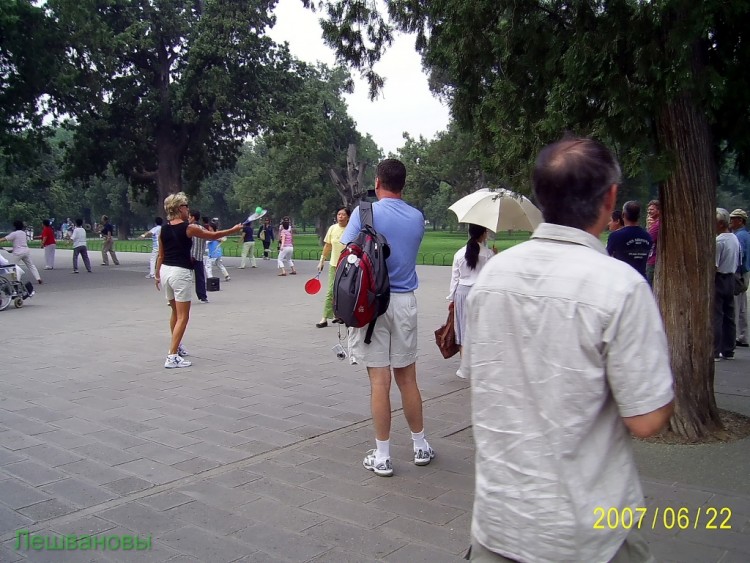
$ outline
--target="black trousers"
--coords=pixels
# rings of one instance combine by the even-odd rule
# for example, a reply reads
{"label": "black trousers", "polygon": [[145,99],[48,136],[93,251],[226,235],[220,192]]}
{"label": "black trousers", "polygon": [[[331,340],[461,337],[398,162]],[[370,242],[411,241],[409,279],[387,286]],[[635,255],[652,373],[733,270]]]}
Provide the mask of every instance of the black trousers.
{"label": "black trousers", "polygon": [[264,250],[264,258],[268,259],[269,257],[269,250],[271,241],[267,240],[263,240],[262,242]]}
{"label": "black trousers", "polygon": [[194,274],[196,294],[199,300],[203,300],[207,299],[206,285],[205,270],[203,261],[199,261],[193,260]]}
{"label": "black trousers", "polygon": [[734,298],[734,273],[725,274],[715,273],[714,319],[714,353],[715,357],[722,353],[725,357],[733,357],[736,343],[736,332]]}

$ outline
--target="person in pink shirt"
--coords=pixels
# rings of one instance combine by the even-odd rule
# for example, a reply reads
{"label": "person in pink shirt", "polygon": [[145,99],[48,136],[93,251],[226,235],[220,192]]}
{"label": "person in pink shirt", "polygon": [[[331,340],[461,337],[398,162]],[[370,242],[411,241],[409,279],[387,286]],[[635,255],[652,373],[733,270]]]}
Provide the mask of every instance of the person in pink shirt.
{"label": "person in pink shirt", "polygon": [[654,274],[657,258],[657,246],[660,227],[660,202],[657,200],[653,200],[648,203],[647,212],[648,217],[647,221],[648,233],[651,237],[652,241],[652,245],[646,265],[646,275],[649,285],[653,286],[654,278]]}

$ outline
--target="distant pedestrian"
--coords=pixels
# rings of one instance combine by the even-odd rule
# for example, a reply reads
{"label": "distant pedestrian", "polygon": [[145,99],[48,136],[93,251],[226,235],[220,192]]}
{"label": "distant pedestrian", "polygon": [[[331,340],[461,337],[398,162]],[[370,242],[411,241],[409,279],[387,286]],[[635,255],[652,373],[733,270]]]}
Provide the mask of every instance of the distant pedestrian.
{"label": "distant pedestrian", "polygon": [[76,219],[75,222],[76,226],[73,231],[71,237],[73,248],[73,273],[76,274],[79,272],[78,267],[78,257],[81,256],[86,269],[90,274],[92,271],[90,261],[87,250],[87,236],[86,231],[83,227],[83,219]]}
{"label": "distant pedestrian", "polygon": [[56,246],[55,232],[51,225],[51,222],[46,218],[43,222],[43,228],[41,234],[41,245],[44,250],[45,260],[45,270],[50,270],[54,269]]}
{"label": "distant pedestrian", "polygon": [[741,209],[735,209],[730,215],[730,222],[732,231],[738,239],[742,255],[742,259],[738,271],[743,277],[745,290],[735,297],[736,337],[736,345],[740,347],[748,347],[748,334],[747,313],[748,297],[747,290],[750,279],[750,234],[747,230],[747,213]]}
{"label": "distant pedestrian", "polygon": [[[195,236],[192,238],[191,257],[193,266],[195,283],[196,295],[201,303],[208,303],[206,280],[206,273],[204,260],[206,245],[206,241]],[[201,214],[199,210],[190,211],[189,222],[190,225],[194,225],[202,230],[206,230],[200,224]]]}
{"label": "distant pedestrian", "polygon": [[336,322],[333,309],[333,291],[336,269],[341,253],[345,246],[339,241],[345,229],[348,224],[351,212],[348,207],[342,207],[337,212],[335,224],[330,226],[324,238],[324,246],[318,266],[318,272],[322,271],[325,261],[329,259],[328,279],[327,288],[324,305],[323,317],[320,322],[316,323],[316,327],[321,328],[328,326],[328,318],[332,319]]}
{"label": "distant pedestrian", "polygon": [[623,217],[623,213],[620,209],[615,209],[611,215],[611,219],[608,224],[608,231],[611,233],[618,231],[624,227]]}
{"label": "distant pedestrian", "polygon": [[291,275],[297,275],[294,265],[293,258],[294,247],[293,249],[293,236],[291,224],[289,217],[284,217],[279,228],[278,248],[279,252],[277,260],[277,266],[280,270],[279,276],[286,276],[285,264],[288,263]]}
{"label": "distant pedestrian", "polygon": [[261,240],[263,247],[263,260],[270,260],[270,246],[274,239],[274,231],[269,217],[266,217],[263,225],[259,228],[258,235],[259,240]]}
{"label": "distant pedestrian", "polygon": [[736,343],[736,330],[734,304],[734,278],[739,265],[741,253],[740,245],[737,236],[729,231],[730,219],[728,211],[722,208],[716,208],[716,224],[715,277],[714,308],[714,360],[718,361],[723,358],[727,360],[733,360]]}
{"label": "distant pedestrian", "polygon": [[638,225],[641,209],[639,202],[635,201],[629,201],[624,204],[622,215],[625,226],[617,231],[610,234],[607,244],[607,251],[609,255],[630,265],[646,278],[647,261],[650,253],[652,242],[651,238],[647,231]]}
{"label": "distant pedestrian", "polygon": [[[481,270],[494,255],[494,252],[485,245],[489,233],[487,228],[479,225],[469,224],[468,228],[469,240],[466,245],[456,252],[453,259],[451,280],[448,294],[449,310],[453,310],[456,342],[460,347],[460,353],[463,354],[463,344],[466,332],[466,299]],[[456,373],[457,377],[464,378],[463,371],[459,368]]]}
{"label": "distant pedestrian", "polygon": [[[223,254],[222,243],[226,241],[226,237],[223,237],[218,240],[210,240],[207,245],[207,250],[208,258],[206,266],[208,277],[213,277],[213,268],[218,266],[225,281],[230,281],[231,278],[223,262]],[[215,227],[212,232],[216,232]]]}
{"label": "distant pedestrian", "polygon": [[99,228],[100,233],[103,239],[102,254],[102,266],[109,266],[108,252],[110,254],[115,265],[119,265],[119,261],[115,252],[113,235],[114,231],[113,225],[111,224],[107,215],[103,215],[101,218],[102,224]]}
{"label": "distant pedestrian", "polygon": [[140,238],[145,238],[150,235],[152,239],[152,248],[149,266],[149,274],[146,275],[146,279],[155,277],[155,269],[156,261],[158,256],[159,238],[162,227],[163,221],[162,217],[156,217],[154,221],[155,225],[153,228],[140,235]]}
{"label": "distant pedestrian", "polygon": [[191,366],[191,362],[184,359],[187,354],[182,342],[189,319],[192,296],[193,278],[193,263],[191,258],[192,238],[215,240],[240,231],[242,226],[238,224],[230,229],[214,232],[210,232],[188,222],[189,214],[188,200],[185,194],[181,192],[167,197],[163,203],[168,218],[160,233],[159,254],[157,261],[157,275],[155,279],[156,288],[160,291],[162,282],[171,311],[170,324],[171,338],[169,351],[163,367],[167,368],[182,368]]}
{"label": "distant pedestrian", "polygon": [[245,269],[248,253],[250,256],[252,269],[257,267],[255,254],[254,251],[255,244],[254,237],[254,228],[251,223],[248,223],[243,226],[243,241],[241,263],[238,269]]}
{"label": "distant pedestrian", "polygon": [[29,271],[29,274],[35,278],[39,285],[43,283],[38,271],[31,258],[25,226],[22,221],[17,220],[12,223],[15,230],[4,237],[0,238],[0,242],[8,241],[12,243],[11,257],[9,259],[10,262],[17,265],[23,263]]}

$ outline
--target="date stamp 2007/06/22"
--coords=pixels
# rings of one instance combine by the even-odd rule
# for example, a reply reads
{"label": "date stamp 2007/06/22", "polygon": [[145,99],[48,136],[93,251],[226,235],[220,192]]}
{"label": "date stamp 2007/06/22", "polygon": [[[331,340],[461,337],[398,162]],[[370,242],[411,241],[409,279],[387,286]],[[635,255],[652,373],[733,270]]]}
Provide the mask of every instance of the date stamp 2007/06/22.
{"label": "date stamp 2007/06/22", "polygon": [[732,512],[729,507],[699,507],[695,509],[690,509],[686,507],[661,507],[638,507],[634,509],[626,507],[620,509],[613,507],[608,508],[596,507],[594,511],[595,521],[593,525],[594,529],[608,530],[617,529],[656,529],[662,527],[667,530],[678,529],[730,530]]}

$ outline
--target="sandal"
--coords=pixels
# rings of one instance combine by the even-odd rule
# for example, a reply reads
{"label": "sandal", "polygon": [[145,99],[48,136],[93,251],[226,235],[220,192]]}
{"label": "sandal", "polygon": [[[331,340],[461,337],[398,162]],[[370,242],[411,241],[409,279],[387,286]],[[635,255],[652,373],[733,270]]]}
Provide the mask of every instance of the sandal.
{"label": "sandal", "polygon": [[277,276],[285,276],[288,274],[284,273],[281,273],[277,274]]}
{"label": "sandal", "polygon": [[328,326],[328,322],[327,321],[323,321],[323,322],[316,323],[316,325],[314,325],[318,328],[323,328]]}
{"label": "sandal", "polygon": [[297,272],[295,271],[290,272],[291,275],[297,275]]}

